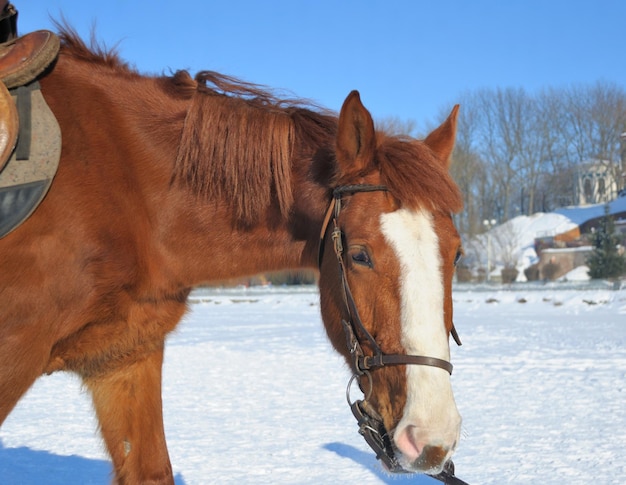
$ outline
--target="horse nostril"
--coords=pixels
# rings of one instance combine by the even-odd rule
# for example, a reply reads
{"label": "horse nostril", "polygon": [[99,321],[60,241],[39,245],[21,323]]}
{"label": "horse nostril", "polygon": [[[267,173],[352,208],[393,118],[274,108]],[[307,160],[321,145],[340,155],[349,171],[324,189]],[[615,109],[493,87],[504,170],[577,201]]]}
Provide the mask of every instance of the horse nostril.
{"label": "horse nostril", "polygon": [[447,449],[437,446],[426,445],[423,449],[421,455],[412,463],[416,468],[422,470],[427,470],[440,469],[443,465],[446,459],[448,453]]}

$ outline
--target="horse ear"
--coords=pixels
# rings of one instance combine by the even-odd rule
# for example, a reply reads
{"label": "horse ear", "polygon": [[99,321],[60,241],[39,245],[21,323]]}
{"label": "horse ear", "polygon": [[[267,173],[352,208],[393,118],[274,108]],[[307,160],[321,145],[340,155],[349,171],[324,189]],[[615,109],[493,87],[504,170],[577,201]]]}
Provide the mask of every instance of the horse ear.
{"label": "horse ear", "polygon": [[359,93],[355,90],[350,93],[343,104],[339,117],[336,147],[336,155],[341,175],[363,171],[369,168],[372,163],[376,145],[376,139],[374,125],[371,115],[361,102]]}
{"label": "horse ear", "polygon": [[459,105],[455,105],[451,113],[445,121],[441,125],[428,135],[424,141],[427,146],[447,165],[445,166],[449,168],[451,155],[454,148],[456,134],[457,118],[459,109]]}

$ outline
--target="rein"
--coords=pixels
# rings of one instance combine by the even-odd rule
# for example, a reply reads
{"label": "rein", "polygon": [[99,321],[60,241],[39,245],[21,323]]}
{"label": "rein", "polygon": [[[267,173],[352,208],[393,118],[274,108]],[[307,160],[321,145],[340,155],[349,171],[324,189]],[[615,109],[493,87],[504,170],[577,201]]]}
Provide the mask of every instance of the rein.
{"label": "rein", "polygon": [[[359,432],[376,454],[377,459],[381,460],[391,472],[406,473],[396,457],[391,438],[384,425],[382,418],[371,405],[368,400],[371,395],[373,385],[370,370],[391,365],[422,365],[440,368],[451,374],[454,366],[449,362],[439,358],[417,355],[393,354],[385,354],[362,322],[347,279],[344,259],[343,234],[338,222],[343,195],[363,192],[388,191],[387,187],[382,185],[355,184],[336,187],[333,191],[333,196],[323,222],[320,235],[318,254],[318,267],[321,268],[326,237],[331,219],[333,224],[331,237],[338,263],[344,298],[348,316],[347,320],[342,318],[341,322],[345,333],[347,346],[352,358],[353,375],[349,382],[346,392],[348,403],[359,425]],[[353,380],[364,376],[368,378],[370,385],[364,399],[351,402],[350,391]],[[442,472],[432,477],[449,485],[468,485],[454,476],[454,465],[449,461]],[[372,349],[373,355],[365,355],[361,343],[364,338]],[[457,344],[462,345],[454,328],[451,333]]]}

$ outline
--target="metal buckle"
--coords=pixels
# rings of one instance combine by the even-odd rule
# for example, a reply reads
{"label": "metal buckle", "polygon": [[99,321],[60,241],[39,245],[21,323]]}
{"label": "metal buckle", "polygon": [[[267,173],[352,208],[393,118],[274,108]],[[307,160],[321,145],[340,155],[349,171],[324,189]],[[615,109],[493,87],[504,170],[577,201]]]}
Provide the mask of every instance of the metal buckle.
{"label": "metal buckle", "polygon": [[371,415],[376,414],[367,401],[357,400],[350,406],[359,426],[359,432],[368,444],[376,454],[376,458],[382,461],[390,472],[399,473],[409,473],[399,463],[396,456],[389,436],[381,418]]}

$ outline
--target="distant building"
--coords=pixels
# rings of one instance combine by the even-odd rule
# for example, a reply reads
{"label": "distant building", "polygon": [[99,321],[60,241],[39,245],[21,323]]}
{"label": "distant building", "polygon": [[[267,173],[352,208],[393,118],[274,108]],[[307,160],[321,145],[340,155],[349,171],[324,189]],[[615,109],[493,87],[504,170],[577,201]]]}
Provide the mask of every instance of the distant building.
{"label": "distant building", "polygon": [[619,156],[617,161],[601,160],[600,159],[590,160],[579,165],[577,181],[578,205],[603,204],[611,201],[618,197],[622,197],[626,196],[626,131],[620,135],[620,141]]}
{"label": "distant building", "polygon": [[579,198],[578,205],[584,205],[606,203],[616,198],[621,187],[622,169],[620,161],[616,163],[605,160],[593,160],[581,165],[578,174],[578,190]]}

